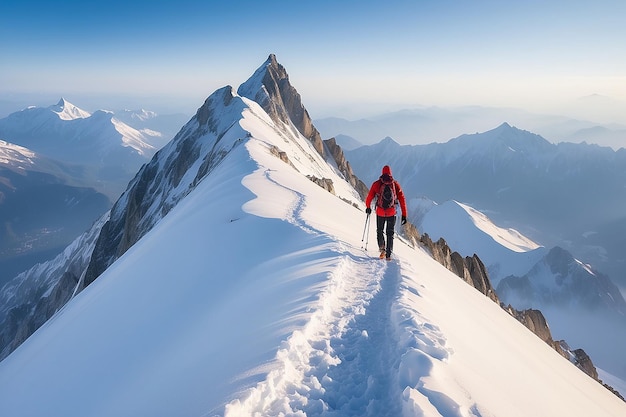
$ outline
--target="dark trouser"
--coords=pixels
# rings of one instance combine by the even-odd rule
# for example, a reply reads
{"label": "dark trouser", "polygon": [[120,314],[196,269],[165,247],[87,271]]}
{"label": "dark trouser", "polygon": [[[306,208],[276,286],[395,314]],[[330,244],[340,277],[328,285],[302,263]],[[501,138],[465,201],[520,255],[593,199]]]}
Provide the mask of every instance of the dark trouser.
{"label": "dark trouser", "polygon": [[[396,218],[395,214],[394,216],[385,217],[377,216],[377,239],[378,245],[381,250],[384,248],[386,249],[386,256],[390,257],[393,250],[393,241]],[[385,240],[384,235],[385,233],[387,238],[385,246]],[[385,227],[386,223],[386,232],[384,231]]]}

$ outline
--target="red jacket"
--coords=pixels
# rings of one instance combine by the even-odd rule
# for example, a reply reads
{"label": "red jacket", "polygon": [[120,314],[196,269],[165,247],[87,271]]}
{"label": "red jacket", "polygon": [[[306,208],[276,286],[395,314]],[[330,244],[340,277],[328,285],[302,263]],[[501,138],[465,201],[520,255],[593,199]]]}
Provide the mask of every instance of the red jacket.
{"label": "red jacket", "polygon": [[[407,210],[405,197],[402,189],[399,183],[395,180],[393,180],[393,184],[395,188],[396,195],[400,204],[401,211],[403,216],[407,216]],[[370,207],[372,201],[378,194],[382,185],[381,179],[377,179],[371,186],[365,202],[366,207]],[[383,217],[390,217],[396,215],[396,209],[395,204],[391,207],[385,209],[377,204],[376,207],[376,215]]]}

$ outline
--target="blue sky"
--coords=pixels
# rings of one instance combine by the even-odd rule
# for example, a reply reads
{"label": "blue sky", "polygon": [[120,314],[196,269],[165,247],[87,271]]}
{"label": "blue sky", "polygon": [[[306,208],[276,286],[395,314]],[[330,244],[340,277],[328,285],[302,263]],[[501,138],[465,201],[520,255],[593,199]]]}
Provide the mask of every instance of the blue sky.
{"label": "blue sky", "polygon": [[415,105],[479,105],[512,106],[538,110],[594,93],[626,101],[626,1],[611,1],[434,1],[278,1],[204,1],[182,0],[174,2],[133,1],[69,2],[10,1],[0,4],[0,96],[10,99],[25,97],[46,102],[61,96],[90,110],[113,107],[124,100],[148,106],[181,106],[193,112],[212,91],[228,84],[238,87],[272,53],[276,54],[313,117]]}

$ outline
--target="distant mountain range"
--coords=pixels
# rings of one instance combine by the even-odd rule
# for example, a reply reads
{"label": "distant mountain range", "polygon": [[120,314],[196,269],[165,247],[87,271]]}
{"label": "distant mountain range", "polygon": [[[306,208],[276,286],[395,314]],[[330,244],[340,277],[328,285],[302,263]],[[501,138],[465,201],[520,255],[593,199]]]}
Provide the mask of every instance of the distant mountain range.
{"label": "distant mountain range", "polygon": [[92,114],[61,98],[57,104],[46,107],[29,107],[0,120],[0,283],[39,262],[52,257],[83,232],[108,209],[140,167],[150,159],[168,139],[162,133],[148,127],[165,126],[155,113],[143,111],[124,112],[122,117],[142,126],[138,130],[121,121],[112,112],[98,111]]}
{"label": "distant mountain range", "polygon": [[36,263],[49,259],[61,250],[76,237],[92,225],[93,221],[110,208],[111,202],[108,196],[98,192],[80,177],[84,169],[56,161],[19,146],[0,140],[0,284]]}
{"label": "distant mountain range", "polygon": [[626,126],[614,123],[604,124],[586,120],[556,115],[535,114],[514,108],[494,108],[475,106],[462,107],[425,107],[408,109],[375,115],[355,120],[332,117],[317,119],[313,121],[324,137],[333,137],[344,136],[365,145],[375,144],[387,136],[402,144],[413,145],[445,142],[462,134],[487,131],[505,121],[541,135],[551,143],[568,142],[578,143],[585,142],[610,147],[616,150],[626,146]]}
{"label": "distant mountain range", "polygon": [[500,225],[513,228],[548,247],[560,245],[578,258],[609,275],[618,285],[626,287],[626,255],[623,250],[626,244],[626,149],[614,150],[596,145],[566,143],[552,144],[541,136],[504,124],[487,132],[460,136],[447,142],[425,145],[401,146],[389,137],[374,145],[365,146],[345,152],[355,173],[368,184],[377,178],[383,165],[391,165],[394,175],[401,183],[406,194],[412,198],[423,197],[439,202],[455,200],[465,203],[487,214]]}
{"label": "distant mountain range", "polygon": [[91,179],[95,188],[114,199],[121,193],[127,182],[142,164],[151,158],[158,149],[157,143],[163,142],[158,132],[140,132],[115,118],[113,112],[99,111],[91,114],[77,107],[62,98],[57,104],[45,108],[39,107],[32,107],[11,114],[0,121],[0,138],[31,150],[45,156],[70,165],[80,165],[83,170],[82,178]]}

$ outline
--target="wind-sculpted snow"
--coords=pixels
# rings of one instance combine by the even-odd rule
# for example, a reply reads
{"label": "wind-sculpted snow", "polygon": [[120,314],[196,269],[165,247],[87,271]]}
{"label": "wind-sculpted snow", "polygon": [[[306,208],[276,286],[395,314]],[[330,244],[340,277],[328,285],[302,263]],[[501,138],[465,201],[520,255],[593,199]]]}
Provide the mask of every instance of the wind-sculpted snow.
{"label": "wind-sculpted snow", "polygon": [[397,279],[397,269],[365,256],[356,256],[346,253],[329,273],[329,283],[320,296],[317,307],[304,327],[291,335],[276,354],[278,366],[242,400],[236,400],[226,406],[226,416],[254,415],[294,415],[299,411],[309,416],[322,415],[351,415],[372,416],[397,415],[399,391],[391,392],[388,388],[395,385],[389,379],[395,355],[391,352],[395,347],[394,339],[390,336],[389,316]]}

